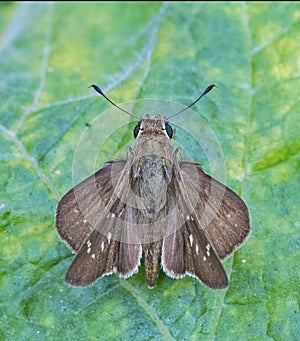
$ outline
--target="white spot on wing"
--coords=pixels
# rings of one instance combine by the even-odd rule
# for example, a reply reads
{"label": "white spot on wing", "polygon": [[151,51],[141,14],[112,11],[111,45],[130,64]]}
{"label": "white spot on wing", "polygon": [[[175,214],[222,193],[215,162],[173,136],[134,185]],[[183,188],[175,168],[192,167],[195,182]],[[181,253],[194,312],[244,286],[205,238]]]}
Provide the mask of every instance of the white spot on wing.
{"label": "white spot on wing", "polygon": [[211,248],[210,244],[207,244],[206,247],[207,251],[210,251],[210,247]]}
{"label": "white spot on wing", "polygon": [[203,257],[204,262],[205,262],[207,258],[204,256]]}
{"label": "white spot on wing", "polygon": [[112,234],[109,232],[107,236],[108,241],[108,245],[110,245]]}
{"label": "white spot on wing", "polygon": [[95,259],[95,255],[94,253],[90,256],[94,259]]}
{"label": "white spot on wing", "polygon": [[194,220],[193,216],[189,217],[191,218],[191,221],[195,221]]}
{"label": "white spot on wing", "polygon": [[206,253],[209,258],[210,254],[210,253],[207,249]]}
{"label": "white spot on wing", "polygon": [[121,217],[122,213],[123,215],[124,208],[123,208],[118,215],[118,217]]}
{"label": "white spot on wing", "polygon": [[101,252],[105,251],[104,250],[104,245],[105,247],[104,242],[105,241],[102,241],[101,246]]}
{"label": "white spot on wing", "polygon": [[193,237],[191,233],[189,236],[190,245],[192,246],[193,244]]}
{"label": "white spot on wing", "polygon": [[89,254],[91,250],[90,246],[89,248],[88,246],[87,253]]}
{"label": "white spot on wing", "polygon": [[199,253],[199,247],[197,243],[195,249],[197,256]]}
{"label": "white spot on wing", "polygon": [[190,216],[188,214],[186,217],[186,220],[190,220]]}

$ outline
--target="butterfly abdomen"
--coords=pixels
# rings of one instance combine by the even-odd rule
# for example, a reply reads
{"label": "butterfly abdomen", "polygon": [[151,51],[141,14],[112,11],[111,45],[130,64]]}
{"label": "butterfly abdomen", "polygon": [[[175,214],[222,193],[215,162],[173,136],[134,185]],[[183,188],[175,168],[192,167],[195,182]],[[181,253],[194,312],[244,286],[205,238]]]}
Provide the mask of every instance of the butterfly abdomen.
{"label": "butterfly abdomen", "polygon": [[161,261],[161,257],[162,241],[157,241],[148,243],[142,245],[143,253],[144,264],[146,280],[149,287],[151,288],[155,287],[157,280],[159,272]]}

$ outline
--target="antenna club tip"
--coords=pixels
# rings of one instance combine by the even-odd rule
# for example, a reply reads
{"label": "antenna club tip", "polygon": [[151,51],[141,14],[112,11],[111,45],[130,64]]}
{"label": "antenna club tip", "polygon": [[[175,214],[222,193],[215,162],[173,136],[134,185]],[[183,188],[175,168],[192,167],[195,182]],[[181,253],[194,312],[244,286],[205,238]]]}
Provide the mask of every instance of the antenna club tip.
{"label": "antenna club tip", "polygon": [[210,85],[206,88],[210,90],[209,91],[215,87],[217,88],[219,87],[215,84],[212,84]]}
{"label": "antenna club tip", "polygon": [[97,86],[97,85],[93,84],[88,87],[91,88],[92,88],[97,92],[102,95],[104,95],[103,91]]}

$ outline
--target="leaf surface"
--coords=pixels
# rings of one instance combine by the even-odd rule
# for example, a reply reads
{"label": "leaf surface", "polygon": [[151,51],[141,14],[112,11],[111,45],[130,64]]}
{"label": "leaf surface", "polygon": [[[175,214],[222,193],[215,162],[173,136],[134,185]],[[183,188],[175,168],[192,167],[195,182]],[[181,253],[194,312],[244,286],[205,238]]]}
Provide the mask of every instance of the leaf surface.
{"label": "leaf surface", "polygon": [[[260,3],[158,3],[21,3],[5,2],[0,4],[0,72],[1,76],[0,141],[1,148],[0,177],[0,291],[0,339],[7,340],[109,340],[113,339],[166,340],[297,340],[300,334],[299,290],[300,222],[299,214],[300,146],[299,132],[300,42],[300,5],[294,2]],[[131,139],[133,125],[123,113],[114,111],[114,115],[103,116],[101,132],[95,131],[93,123],[110,106],[87,86],[96,83],[117,103],[146,98],[162,98],[189,105],[208,84],[215,83],[219,86],[193,108],[214,132],[223,150],[227,171],[227,184],[245,200],[250,210],[252,231],[245,245],[223,263],[230,278],[229,289],[213,292],[191,277],[174,281],[161,272],[156,289],[148,290],[142,269],[128,280],[120,279],[115,275],[102,278],[93,286],[84,289],[68,287],[64,282],[64,277],[73,257],[71,250],[60,240],[55,229],[55,209],[61,196],[73,186],[72,173],[73,157],[83,132],[91,138],[91,149],[94,143],[93,136],[104,135],[94,167],[101,167],[105,161],[115,158]],[[181,128],[180,117],[176,141],[209,172],[209,164],[192,134]],[[198,125],[192,123],[188,126],[190,132]],[[112,131],[106,139],[105,131]]]}

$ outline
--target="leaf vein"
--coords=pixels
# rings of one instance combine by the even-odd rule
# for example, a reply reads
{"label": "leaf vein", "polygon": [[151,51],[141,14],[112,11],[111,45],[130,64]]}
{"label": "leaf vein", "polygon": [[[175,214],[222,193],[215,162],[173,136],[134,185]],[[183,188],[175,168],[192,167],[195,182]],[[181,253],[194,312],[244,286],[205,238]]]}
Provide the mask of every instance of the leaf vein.
{"label": "leaf vein", "polygon": [[43,57],[41,69],[40,74],[40,81],[36,91],[34,97],[32,105],[27,108],[18,122],[16,126],[16,133],[21,128],[27,116],[34,112],[37,107],[46,82],[47,70],[49,63],[49,58],[51,51],[51,45],[53,30],[54,7],[54,3],[50,3],[49,6],[50,9],[46,24],[45,25],[46,29],[45,36],[45,45],[43,51]]}
{"label": "leaf vein", "polygon": [[140,306],[148,315],[158,328],[161,334],[164,338],[166,340],[175,340],[172,336],[167,328],[163,323],[156,313],[152,308],[142,297],[139,291],[134,286],[129,283],[129,281],[122,280],[120,283],[136,300],[137,302]]}
{"label": "leaf vein", "polygon": [[10,130],[9,130],[2,125],[0,123],[0,131],[1,131],[12,141],[13,141],[20,151],[21,153],[21,157],[32,165],[33,168],[36,172],[39,177],[42,181],[50,190],[54,196],[59,200],[60,196],[56,189],[50,180],[42,170],[39,166],[37,162],[27,151],[25,147],[21,141],[18,138],[15,132]]}
{"label": "leaf vein", "polygon": [[[150,70],[151,63],[150,63],[160,25],[165,17],[169,3],[164,3],[160,8],[159,13],[154,15],[158,18],[156,18],[156,25],[152,27],[152,31],[150,37],[142,48],[139,52],[135,53],[135,58],[131,64],[127,64],[123,65],[122,70],[107,77],[111,80],[104,88],[103,86],[103,91],[106,93],[115,88],[123,82],[127,80],[134,72],[146,59],[147,63],[147,66],[141,83],[143,83]],[[43,110],[49,109],[54,107],[72,103],[80,102],[93,97],[98,97],[98,94],[90,94],[77,97],[72,97],[54,102],[44,106],[36,107],[31,108],[30,114]],[[153,18],[149,21],[153,22],[155,20]]]}

